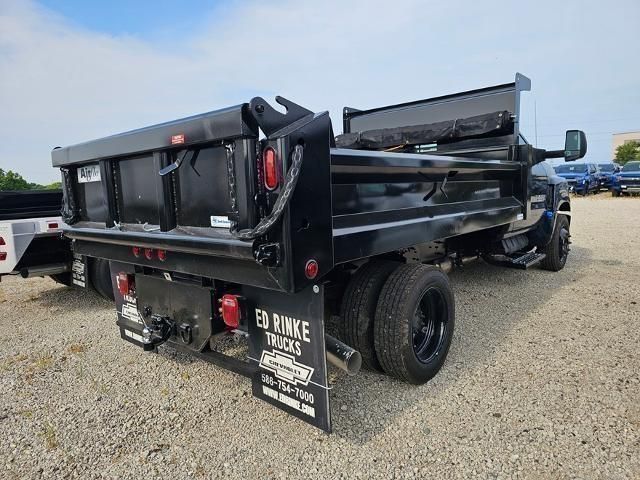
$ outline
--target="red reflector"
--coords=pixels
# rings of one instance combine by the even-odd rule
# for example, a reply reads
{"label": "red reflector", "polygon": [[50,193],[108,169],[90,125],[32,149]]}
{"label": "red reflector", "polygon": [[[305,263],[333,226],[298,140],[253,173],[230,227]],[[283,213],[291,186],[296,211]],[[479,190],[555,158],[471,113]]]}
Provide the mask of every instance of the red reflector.
{"label": "red reflector", "polygon": [[305,276],[309,279],[313,279],[317,276],[319,269],[318,262],[312,259],[306,263],[305,268]]}
{"label": "red reflector", "polygon": [[57,229],[59,228],[59,224],[57,223],[49,223],[48,226],[49,229]]}
{"label": "red reflector", "polygon": [[7,257],[7,253],[5,252],[0,252],[0,261],[5,261]]}
{"label": "red reflector", "polygon": [[158,250],[157,252],[157,256],[159,260],[164,262],[165,261],[167,257],[167,253],[166,250]]}
{"label": "red reflector", "polygon": [[221,310],[224,323],[230,328],[234,329],[238,328],[240,319],[240,309],[239,302],[237,296],[230,294],[225,294],[221,300]]}
{"label": "red reflector", "polygon": [[181,144],[185,143],[185,135],[183,134],[178,134],[176,135],[172,135],[171,138],[171,143],[172,145]]}
{"label": "red reflector", "polygon": [[144,251],[145,258],[148,260],[152,260],[154,257],[155,252],[154,251],[153,249],[145,248]]}
{"label": "red reflector", "polygon": [[263,155],[264,183],[266,188],[270,190],[274,190],[278,185],[278,172],[277,167],[276,152],[272,147],[268,147],[264,150]]}
{"label": "red reflector", "polygon": [[0,246],[2,246],[6,245],[6,243],[3,237],[0,237]]}
{"label": "red reflector", "polygon": [[141,253],[142,253],[142,249],[139,247],[132,247],[132,252],[135,258],[136,256],[136,258],[140,257]]}
{"label": "red reflector", "polygon": [[133,276],[128,274],[124,272],[120,272],[117,277],[117,286],[118,290],[123,296],[128,295],[132,291],[133,283]]}

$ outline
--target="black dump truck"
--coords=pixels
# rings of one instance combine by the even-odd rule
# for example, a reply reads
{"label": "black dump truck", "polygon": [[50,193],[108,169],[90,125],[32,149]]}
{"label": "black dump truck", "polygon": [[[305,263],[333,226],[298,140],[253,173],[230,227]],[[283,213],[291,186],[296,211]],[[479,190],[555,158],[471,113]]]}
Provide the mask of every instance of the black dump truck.
{"label": "black dump truck", "polygon": [[69,286],[88,288],[92,287],[106,298],[113,299],[113,294],[108,261],[101,259],[91,259],[73,252],[70,240],[62,236],[63,223],[60,214],[63,195],[61,190],[28,190],[24,191],[0,191],[0,280],[7,275],[19,275],[25,278],[49,276],[59,283]]}
{"label": "black dump truck", "polygon": [[[490,263],[523,270],[537,264],[550,272],[562,269],[569,253],[570,205],[567,185],[543,160],[550,158],[578,159],[587,152],[584,132],[568,130],[564,150],[546,151],[529,145],[519,130],[521,92],[530,89],[530,79],[517,73],[515,82],[452,95],[366,110],[344,108],[343,133],[336,138],[328,112],[314,113],[279,96],[275,100],[287,110],[282,114],[260,98],[235,106],[52,151],[53,165],[63,172],[65,233],[78,253],[110,261],[120,337],[151,352],[164,343],[252,378],[252,394],[326,431],[331,429],[327,361],[353,375],[363,364],[413,384],[422,384],[434,376],[443,365],[451,342],[455,318],[454,297],[445,272],[469,258],[483,258]],[[216,345],[229,334],[248,338],[247,359],[228,356]],[[337,321],[337,336],[325,333],[327,320]]]}

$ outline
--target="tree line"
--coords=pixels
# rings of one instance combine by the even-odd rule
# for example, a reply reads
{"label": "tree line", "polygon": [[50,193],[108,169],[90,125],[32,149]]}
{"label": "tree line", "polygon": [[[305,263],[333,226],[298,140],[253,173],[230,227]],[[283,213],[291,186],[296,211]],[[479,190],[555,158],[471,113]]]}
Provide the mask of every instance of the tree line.
{"label": "tree line", "polygon": [[16,172],[9,170],[6,171],[0,168],[0,191],[32,190],[44,190],[61,189],[61,182],[55,182],[45,185],[29,182]]}

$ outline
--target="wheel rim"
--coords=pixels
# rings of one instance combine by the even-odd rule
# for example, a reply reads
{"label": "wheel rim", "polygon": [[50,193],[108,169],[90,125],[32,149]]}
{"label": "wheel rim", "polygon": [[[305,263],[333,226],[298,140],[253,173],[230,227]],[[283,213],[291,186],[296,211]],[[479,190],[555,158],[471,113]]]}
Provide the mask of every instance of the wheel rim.
{"label": "wheel rim", "polygon": [[444,341],[447,324],[448,315],[447,306],[444,296],[440,290],[432,286],[424,292],[414,314],[412,329],[413,351],[419,361],[423,363],[428,363],[439,354]]}
{"label": "wheel rim", "polygon": [[570,237],[568,229],[566,227],[562,227],[560,231],[559,238],[559,243],[560,261],[564,263],[566,261],[568,254],[570,250],[569,245],[570,245],[569,238]]}

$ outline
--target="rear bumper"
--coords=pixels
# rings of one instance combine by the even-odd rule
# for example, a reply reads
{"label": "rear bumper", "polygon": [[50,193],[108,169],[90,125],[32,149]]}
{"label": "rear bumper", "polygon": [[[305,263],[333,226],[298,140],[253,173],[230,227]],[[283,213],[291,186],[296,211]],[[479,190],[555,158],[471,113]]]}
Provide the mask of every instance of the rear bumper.
{"label": "rear bumper", "polygon": [[[135,242],[119,242],[114,238],[109,241],[105,241],[106,236],[96,240],[74,235],[74,252],[80,254],[143,267],[150,267],[170,271],[199,276],[279,291],[292,292],[292,287],[283,268],[267,268],[257,263],[252,256],[244,252],[243,256],[216,255],[212,250],[201,249],[196,253],[174,249],[173,245],[169,246],[151,241]],[[157,248],[166,249],[167,253],[164,262],[156,258],[149,260],[142,255],[135,257],[132,251],[132,246],[140,246],[146,248]],[[148,236],[143,237],[147,240]]]}

